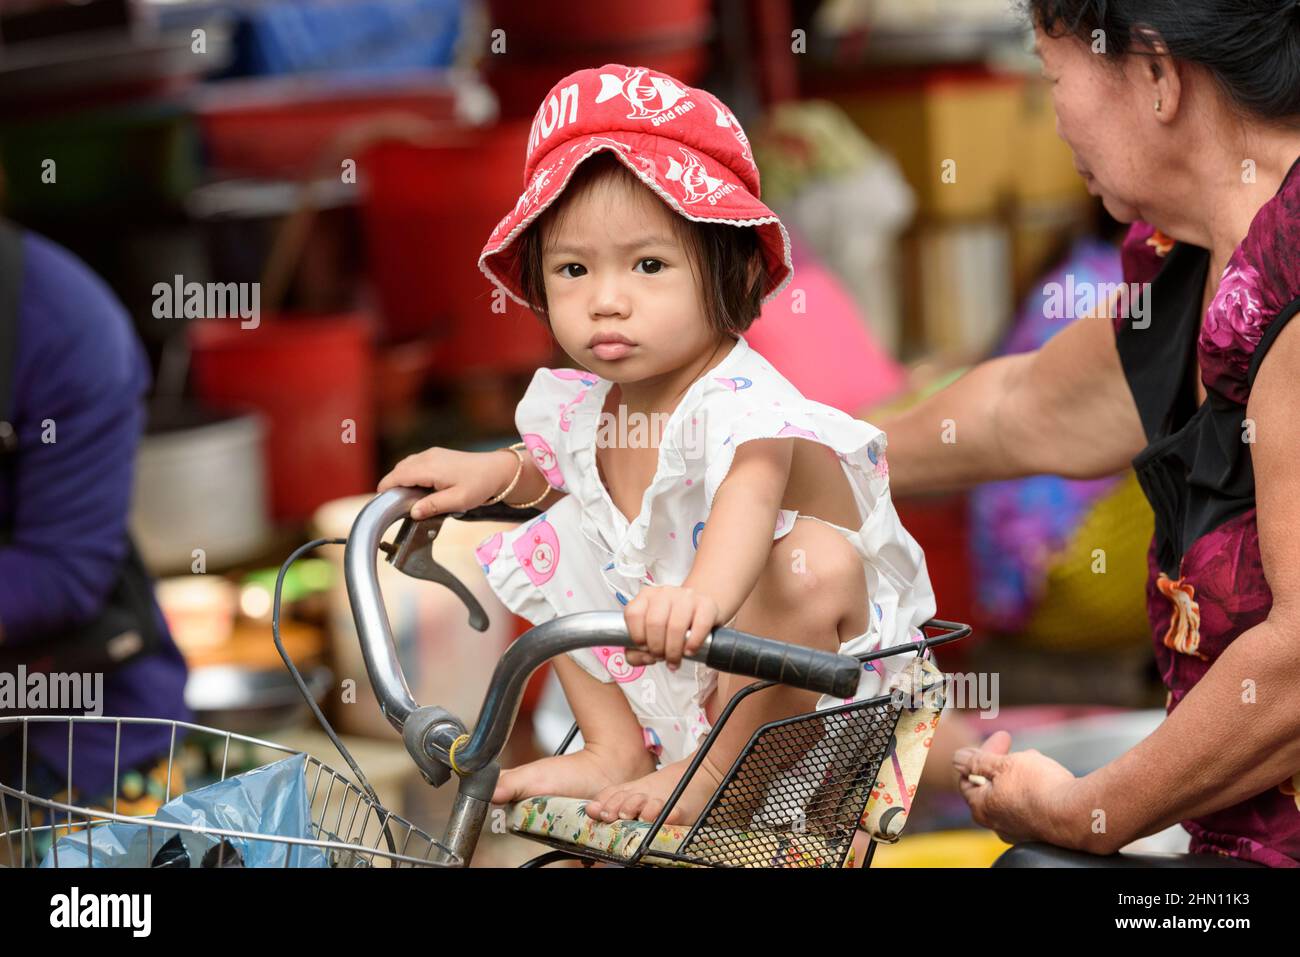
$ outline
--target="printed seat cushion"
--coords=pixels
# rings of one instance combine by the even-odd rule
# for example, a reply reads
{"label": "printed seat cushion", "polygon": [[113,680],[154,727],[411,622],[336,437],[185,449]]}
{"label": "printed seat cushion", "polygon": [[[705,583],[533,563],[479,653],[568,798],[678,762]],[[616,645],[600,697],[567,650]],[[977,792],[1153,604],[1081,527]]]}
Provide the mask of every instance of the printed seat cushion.
{"label": "printed seat cushion", "polygon": [[[585,814],[587,799],[538,795],[510,805],[507,812],[507,827],[512,833],[542,837],[571,844],[578,848],[588,848],[616,858],[630,859],[641,846],[653,826],[651,822],[636,820],[600,821]],[[840,855],[831,851],[823,837],[809,834],[784,833],[780,835],[780,848],[768,859],[759,859],[749,834],[738,829],[710,828],[705,843],[699,834],[692,843],[689,853],[723,865],[741,867],[830,867]],[[688,825],[664,825],[655,836],[650,851],[674,852],[680,847],[690,829]],[[685,862],[648,856],[641,862],[663,866],[703,866]],[[766,833],[762,844],[771,842],[771,833]],[[710,846],[717,850],[710,854]]]}

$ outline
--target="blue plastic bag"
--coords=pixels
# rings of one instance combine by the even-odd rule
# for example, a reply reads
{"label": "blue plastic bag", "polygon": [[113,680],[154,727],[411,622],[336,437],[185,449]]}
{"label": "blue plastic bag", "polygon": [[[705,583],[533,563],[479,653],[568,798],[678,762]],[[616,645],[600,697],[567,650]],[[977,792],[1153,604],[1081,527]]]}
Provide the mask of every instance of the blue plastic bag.
{"label": "blue plastic bag", "polygon": [[[55,867],[56,856],[58,867],[151,867],[162,846],[178,836],[192,867],[196,867],[222,841],[221,836],[167,829],[167,823],[314,840],[306,781],[306,755],[299,754],[180,796],[163,805],[153,817],[154,827],[120,821],[94,827],[88,839],[86,829],[61,837],[42,862],[41,867]],[[290,867],[329,867],[327,854],[319,848],[265,840],[226,838],[246,867],[285,867],[288,852]]]}

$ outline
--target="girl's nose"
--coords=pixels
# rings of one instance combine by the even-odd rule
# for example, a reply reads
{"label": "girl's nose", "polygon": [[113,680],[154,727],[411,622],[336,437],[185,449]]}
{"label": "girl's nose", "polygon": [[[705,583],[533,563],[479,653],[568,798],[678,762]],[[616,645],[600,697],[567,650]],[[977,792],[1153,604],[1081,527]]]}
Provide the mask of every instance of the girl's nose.
{"label": "girl's nose", "polygon": [[593,315],[602,316],[622,316],[627,314],[629,307],[629,302],[626,292],[618,278],[614,276],[606,276],[599,279],[594,287],[591,311]]}

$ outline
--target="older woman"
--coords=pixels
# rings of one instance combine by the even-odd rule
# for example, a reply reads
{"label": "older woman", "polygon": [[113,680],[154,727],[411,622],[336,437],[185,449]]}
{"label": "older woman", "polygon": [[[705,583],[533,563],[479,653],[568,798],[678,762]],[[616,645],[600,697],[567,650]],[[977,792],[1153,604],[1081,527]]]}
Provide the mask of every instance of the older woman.
{"label": "older woman", "polygon": [[922,405],[886,424],[894,494],[930,491],[1045,472],[1080,478],[1105,476],[1132,464],[1155,513],[1147,595],[1157,660],[1168,691],[1167,718],[1153,735],[1110,764],[1080,779],[1036,751],[1012,752],[1005,731],[953,758],[975,819],[1011,842],[1036,840],[1103,855],[1179,821],[1192,834],[1192,852],[1224,854],[1273,866],[1300,866],[1300,470],[1295,467],[1300,406],[1300,330],[1287,321],[1300,311],[1300,9],[1295,0],[1028,0],[1045,75],[1052,84],[1059,133],[1072,149],[1078,170],[1114,217],[1132,224],[1122,253],[1126,280],[1146,290],[1148,312],[1119,297],[1101,316],[1076,319],[1037,352],[987,361]]}

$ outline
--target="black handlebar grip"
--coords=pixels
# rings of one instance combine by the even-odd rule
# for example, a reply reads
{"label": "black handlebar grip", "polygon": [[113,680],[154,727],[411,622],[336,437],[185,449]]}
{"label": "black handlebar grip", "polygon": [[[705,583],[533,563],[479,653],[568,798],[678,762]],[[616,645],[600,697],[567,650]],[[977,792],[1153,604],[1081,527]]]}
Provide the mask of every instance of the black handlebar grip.
{"label": "black handlebar grip", "polygon": [[856,693],[863,665],[854,658],[760,637],[729,629],[720,628],[714,630],[704,663],[716,670],[777,682],[841,698],[850,698]]}
{"label": "black handlebar grip", "polygon": [[542,514],[541,510],[534,508],[521,509],[509,506],[504,503],[498,503],[491,505],[483,505],[468,511],[463,512],[451,513],[450,517],[462,522],[487,521],[505,521],[517,523]]}

